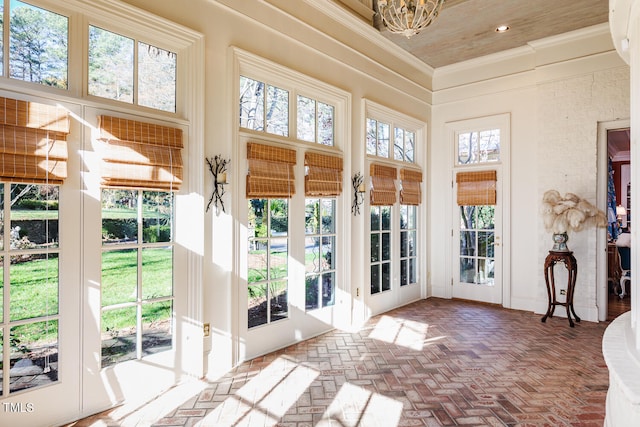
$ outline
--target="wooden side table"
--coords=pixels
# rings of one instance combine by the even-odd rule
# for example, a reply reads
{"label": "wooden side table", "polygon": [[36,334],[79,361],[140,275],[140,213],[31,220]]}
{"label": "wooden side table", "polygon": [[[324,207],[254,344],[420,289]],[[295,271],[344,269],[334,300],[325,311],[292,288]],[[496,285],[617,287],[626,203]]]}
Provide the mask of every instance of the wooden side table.
{"label": "wooden side table", "polygon": [[[572,313],[576,322],[580,322],[580,318],[576,314],[573,305],[573,298],[577,272],[577,263],[572,251],[549,251],[544,264],[544,270],[548,299],[548,308],[546,314],[542,317],[541,322],[545,322],[548,317],[552,317],[556,306],[561,305],[566,307],[570,327],[574,327],[574,323],[572,319]],[[563,262],[568,271],[568,280],[566,292],[566,302],[558,302],[556,296],[554,269],[555,263]]]}

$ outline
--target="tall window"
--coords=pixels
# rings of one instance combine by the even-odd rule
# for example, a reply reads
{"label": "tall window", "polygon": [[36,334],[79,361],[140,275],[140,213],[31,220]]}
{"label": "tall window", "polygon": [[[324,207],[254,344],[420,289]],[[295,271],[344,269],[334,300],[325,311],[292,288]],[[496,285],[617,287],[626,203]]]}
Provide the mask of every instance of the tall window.
{"label": "tall window", "polygon": [[416,283],[417,277],[417,206],[400,205],[400,285],[403,286],[410,284]]}
{"label": "tall window", "polygon": [[[335,305],[337,282],[339,275],[337,256],[339,240],[336,210],[342,190],[343,168],[342,154],[339,149],[346,139],[350,94],[243,51],[235,49],[235,59],[238,64],[238,130],[242,139],[247,141],[247,168],[246,185],[248,238],[247,243],[247,290],[248,330],[289,318],[296,318],[300,312],[289,310],[290,304],[297,307],[304,305],[306,311],[318,310]],[[298,277],[290,275],[289,258],[304,262],[305,274]],[[304,235],[296,235],[289,228],[290,223],[296,228],[299,224],[305,228]],[[304,175],[304,192],[300,191],[295,173]],[[304,152],[304,169],[296,163]]]}
{"label": "tall window", "polygon": [[56,185],[20,184],[0,183],[0,343],[0,372],[5,372],[0,384],[0,396],[5,396],[18,391],[45,385],[58,380],[59,270],[58,196],[60,188]]}
{"label": "tall window", "polygon": [[176,67],[177,55],[173,52],[94,26],[89,26],[89,80],[88,93],[92,95],[170,112],[176,112]]}
{"label": "tall window", "polygon": [[102,189],[102,196],[102,316],[102,367],[122,361],[141,358],[145,356],[172,348],[173,278],[173,236],[174,196],[172,192],[116,189]]}
{"label": "tall window", "polygon": [[370,266],[371,270],[370,283],[370,290],[371,294],[375,294],[386,291],[391,289],[391,233],[392,213],[391,206],[371,206],[370,213],[371,217],[370,236],[371,251],[370,256]]}
{"label": "tall window", "polygon": [[424,134],[424,124],[410,117],[365,99],[366,153],[369,159],[371,185],[369,193],[370,213],[370,293],[375,294],[392,289],[393,279],[401,287],[417,283],[419,273],[417,260],[418,236],[418,207],[422,200],[421,184],[423,180],[423,173],[416,160],[416,151],[419,138]]}
{"label": "tall window", "polygon": [[3,136],[0,143],[0,303],[0,338],[2,342],[0,360],[0,368],[4,374],[1,381],[2,395],[58,381],[59,269],[60,242],[59,235],[59,186],[67,176],[67,147],[66,140],[69,129],[68,113],[64,107],[0,97],[0,130]]}
{"label": "tall window", "polygon": [[[2,58],[9,58],[8,64],[4,64],[2,73],[4,76],[8,66],[8,76],[13,79],[37,83],[48,86],[64,89],[68,89],[68,17],[16,0],[0,2],[0,11],[4,18],[1,22],[9,22],[9,41],[8,45],[0,38],[2,42]],[[6,16],[4,6],[7,2],[10,6],[8,10],[10,16]]]}
{"label": "tall window", "polygon": [[289,218],[288,205],[288,199],[249,199],[248,204],[248,220],[249,228],[247,272],[248,282],[248,327],[250,328],[274,322],[288,317],[288,222]]}
{"label": "tall window", "polygon": [[336,199],[306,199],[305,220],[305,308],[310,310],[335,305],[336,263],[336,231],[335,227],[336,211]]}

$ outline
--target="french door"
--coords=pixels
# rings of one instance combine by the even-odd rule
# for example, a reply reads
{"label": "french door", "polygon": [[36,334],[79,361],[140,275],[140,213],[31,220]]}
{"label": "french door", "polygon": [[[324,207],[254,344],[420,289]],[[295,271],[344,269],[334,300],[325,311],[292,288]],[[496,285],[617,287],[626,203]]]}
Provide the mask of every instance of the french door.
{"label": "french door", "polygon": [[499,205],[461,205],[455,207],[454,219],[457,215],[457,220],[453,235],[454,254],[453,289],[452,297],[497,304],[502,304],[502,283],[501,268],[502,260],[501,231],[501,211]]}
{"label": "french door", "polygon": [[493,116],[483,117],[447,123],[453,150],[452,167],[453,198],[452,209],[452,268],[451,275],[452,297],[504,305],[503,272],[503,213],[508,192],[509,174],[510,114],[500,114]]}
{"label": "french door", "polygon": [[[67,111],[79,115],[81,109],[69,103],[60,108],[45,99],[21,97],[13,93],[2,93],[3,115],[2,131],[6,146],[19,147],[13,154],[4,153],[3,161],[17,158],[16,165],[33,165],[25,174],[36,170],[46,176],[44,180],[21,180],[3,179],[0,183],[0,425],[18,426],[58,425],[79,412],[79,379],[81,374],[78,362],[81,344],[78,339],[81,330],[79,289],[81,246],[75,243],[79,240],[80,181],[78,176],[70,174],[61,183],[54,163],[65,162],[71,168],[78,168],[78,160],[80,125],[76,120],[67,120]],[[9,106],[14,107],[17,118],[30,109],[41,111],[46,122],[70,123],[63,133],[43,127],[46,131],[40,130],[37,120],[8,122],[12,117]],[[31,155],[35,162],[29,162],[23,153],[31,153],[34,147],[47,147]]]}

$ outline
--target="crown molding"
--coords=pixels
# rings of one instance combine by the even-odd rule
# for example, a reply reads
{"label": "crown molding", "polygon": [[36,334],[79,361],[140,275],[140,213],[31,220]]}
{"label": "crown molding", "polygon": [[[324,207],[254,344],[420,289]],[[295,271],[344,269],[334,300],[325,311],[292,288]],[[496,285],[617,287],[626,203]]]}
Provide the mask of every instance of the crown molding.
{"label": "crown molding", "polygon": [[434,91],[534,70],[541,67],[589,57],[597,56],[614,50],[607,22],[589,27],[546,38],[533,41],[524,46],[507,50],[438,68],[434,71],[433,82]]}
{"label": "crown molding", "polygon": [[[422,70],[429,75],[433,75],[434,69],[411,54],[400,48],[395,44],[380,34],[380,33],[373,25],[369,25],[350,13],[345,13],[344,9],[333,1],[327,0],[302,0],[307,5],[345,27],[350,29],[355,34],[368,40],[372,43],[372,48],[383,49],[385,54],[391,55],[397,59],[417,69]],[[275,0],[265,0],[269,3],[275,3]],[[361,52],[366,55],[370,56],[368,52]],[[312,22],[307,24],[313,25]]]}

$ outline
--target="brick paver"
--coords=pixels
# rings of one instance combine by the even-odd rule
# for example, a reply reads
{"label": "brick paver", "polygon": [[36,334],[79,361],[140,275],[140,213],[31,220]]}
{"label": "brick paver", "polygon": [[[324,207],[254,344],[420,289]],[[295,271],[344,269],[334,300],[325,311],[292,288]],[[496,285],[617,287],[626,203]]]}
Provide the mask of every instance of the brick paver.
{"label": "brick paver", "polygon": [[[475,303],[429,298],[372,318],[359,332],[334,331],[242,364],[214,383],[208,383],[202,392],[152,424],[159,426],[233,426],[330,427],[363,426],[367,427],[418,426],[603,426],[608,372],[601,353],[602,336],[608,323],[581,322],[569,329],[566,319],[554,317],[542,323],[539,315]],[[81,421],[76,426],[92,426]]]}

